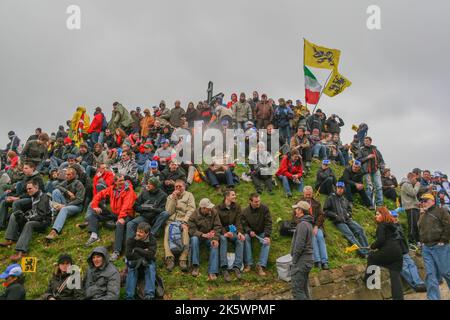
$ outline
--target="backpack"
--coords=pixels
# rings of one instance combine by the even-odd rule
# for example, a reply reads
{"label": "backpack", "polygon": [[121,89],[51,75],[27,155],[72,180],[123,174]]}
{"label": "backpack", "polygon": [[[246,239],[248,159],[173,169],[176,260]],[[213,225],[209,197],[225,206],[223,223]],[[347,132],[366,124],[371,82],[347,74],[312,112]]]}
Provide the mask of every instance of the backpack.
{"label": "backpack", "polygon": [[279,228],[279,232],[281,236],[287,236],[292,237],[294,233],[296,228],[296,224],[293,221],[289,220],[286,220],[282,221]]}
{"label": "backpack", "polygon": [[173,254],[180,254],[184,249],[184,247],[182,239],[182,226],[181,228],[182,222],[180,221],[176,221],[169,224],[169,237],[168,241],[169,243],[169,247]]}

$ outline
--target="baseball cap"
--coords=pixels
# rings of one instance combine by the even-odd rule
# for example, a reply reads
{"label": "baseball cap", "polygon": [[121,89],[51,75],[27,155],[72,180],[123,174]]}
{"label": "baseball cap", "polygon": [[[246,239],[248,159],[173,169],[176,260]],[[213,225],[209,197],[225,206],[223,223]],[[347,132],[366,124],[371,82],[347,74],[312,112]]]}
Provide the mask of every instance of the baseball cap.
{"label": "baseball cap", "polygon": [[391,210],[393,211],[390,211],[391,216],[395,218],[399,217],[398,216],[398,212],[395,210]]}
{"label": "baseball cap", "polygon": [[310,204],[305,201],[298,201],[300,202],[296,202],[298,203],[294,205],[291,207],[295,209],[297,208],[301,209],[305,211],[311,210],[310,209]]}
{"label": "baseball cap", "polygon": [[5,279],[11,276],[19,277],[22,273],[22,269],[20,265],[18,264],[10,264],[2,274],[0,274],[0,279]]}
{"label": "baseball cap", "polygon": [[341,181],[339,181],[336,183],[336,187],[340,187],[344,188],[345,187],[345,183]]}
{"label": "baseball cap", "polygon": [[330,160],[326,159],[325,158],[322,162],[323,165],[329,165],[330,164]]}
{"label": "baseball cap", "polygon": [[169,143],[171,142],[167,139],[162,139],[161,142],[161,144],[168,143]]}
{"label": "baseball cap", "polygon": [[200,208],[207,208],[211,209],[215,206],[208,198],[204,198],[200,200],[199,205]]}
{"label": "baseball cap", "polygon": [[158,162],[154,160],[150,162],[150,168],[158,168]]}
{"label": "baseball cap", "polygon": [[73,262],[73,261],[72,257],[68,254],[61,254],[58,259],[58,264],[61,264],[65,262],[69,262],[71,265]]}
{"label": "baseball cap", "polygon": [[361,162],[359,160],[355,160],[354,163],[355,166],[361,166]]}
{"label": "baseball cap", "polygon": [[422,195],[420,199],[423,200],[435,200],[434,196],[433,195],[429,193],[426,193]]}

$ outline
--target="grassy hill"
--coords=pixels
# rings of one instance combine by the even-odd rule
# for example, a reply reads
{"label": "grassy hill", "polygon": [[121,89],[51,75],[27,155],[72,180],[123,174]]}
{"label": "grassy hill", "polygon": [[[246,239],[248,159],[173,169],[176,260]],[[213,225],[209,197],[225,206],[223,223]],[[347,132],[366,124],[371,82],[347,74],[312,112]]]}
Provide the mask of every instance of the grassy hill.
{"label": "grassy hill", "polygon": [[[157,261],[158,272],[163,277],[166,287],[166,299],[199,299],[232,298],[236,295],[251,291],[270,288],[275,289],[285,284],[277,279],[275,259],[290,252],[291,238],[279,237],[277,219],[290,219],[292,212],[291,206],[300,197],[300,193],[294,192],[291,200],[285,196],[281,183],[277,180],[274,196],[264,192],[261,197],[263,203],[269,206],[272,215],[274,229],[269,259],[268,274],[265,278],[258,278],[253,270],[250,274],[244,274],[241,282],[233,278],[232,283],[226,283],[221,276],[214,284],[207,281],[207,250],[202,248],[200,275],[197,279],[188,274],[183,274],[177,267],[172,273],[168,273],[164,267],[163,256],[164,252],[161,236],[158,240]],[[37,272],[26,274],[27,299],[38,299],[44,292],[55,266],[58,255],[62,253],[70,253],[74,259],[74,263],[81,267],[83,273],[87,266],[86,259],[92,248],[85,248],[84,244],[88,237],[87,232],[76,228],[75,224],[83,221],[84,213],[76,217],[68,219],[61,235],[57,240],[49,244],[44,239],[45,235],[40,234],[34,235],[29,255],[38,258]],[[325,228],[330,268],[353,263],[366,263],[361,259],[355,253],[349,254],[344,253],[344,248],[348,246],[347,242],[335,228],[330,221],[325,221]],[[374,213],[368,210],[359,203],[358,196],[354,208],[354,219],[363,226],[369,239],[369,243],[373,241],[375,230]],[[203,182],[191,186],[189,190],[194,194],[197,205],[201,198],[207,197],[217,204],[222,201],[222,196],[215,192],[212,187]],[[236,188],[239,203],[243,207],[248,206],[248,196],[255,191],[253,184],[242,181]],[[99,246],[106,246],[111,250],[114,239],[114,232],[106,229],[101,229],[100,233],[101,241],[94,245]],[[0,248],[0,267],[2,272],[10,262],[8,257],[14,253],[14,248]],[[305,185],[314,185],[316,172],[319,167],[319,163],[314,161],[311,173],[305,178]],[[341,166],[331,165],[338,179],[344,170]],[[115,262],[120,271],[126,266],[122,260]],[[239,166],[236,170],[239,176],[246,170]],[[394,209],[394,202],[384,202],[390,209]],[[321,196],[321,202],[324,203],[325,197]],[[4,231],[0,235],[3,240]]]}

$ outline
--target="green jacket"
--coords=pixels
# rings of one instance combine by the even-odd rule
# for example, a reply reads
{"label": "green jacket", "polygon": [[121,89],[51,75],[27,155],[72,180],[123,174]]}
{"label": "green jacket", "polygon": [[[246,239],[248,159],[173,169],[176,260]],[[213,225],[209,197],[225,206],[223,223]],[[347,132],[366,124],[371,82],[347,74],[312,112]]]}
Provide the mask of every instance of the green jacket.
{"label": "green jacket", "polygon": [[113,133],[117,128],[121,128],[123,129],[131,127],[133,123],[133,120],[129,112],[122,104],[118,104],[113,111],[112,114],[110,122],[108,123],[108,127]]}

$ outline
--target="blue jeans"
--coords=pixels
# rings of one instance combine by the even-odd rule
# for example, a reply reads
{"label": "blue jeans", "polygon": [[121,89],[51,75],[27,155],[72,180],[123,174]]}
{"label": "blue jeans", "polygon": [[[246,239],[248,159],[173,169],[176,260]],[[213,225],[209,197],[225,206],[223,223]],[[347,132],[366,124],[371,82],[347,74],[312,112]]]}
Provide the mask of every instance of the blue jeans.
{"label": "blue jeans", "polygon": [[[245,265],[250,266],[254,265],[253,264],[252,247],[252,239],[249,234],[245,234],[245,238],[244,253],[245,251],[244,259]],[[270,250],[270,244],[261,244],[261,248],[258,265],[262,266],[266,268]],[[259,237],[264,238],[266,234],[262,233],[258,235]]]}
{"label": "blue jeans", "polygon": [[54,156],[53,155],[50,159],[50,165],[49,170],[58,169],[60,165],[64,162],[63,160],[58,158]]}
{"label": "blue jeans", "polygon": [[209,248],[210,252],[209,256],[208,271],[209,274],[217,274],[219,271],[218,265],[219,263],[219,248],[213,248],[211,245],[211,240],[205,239],[201,239],[196,236],[190,237],[190,253],[192,261],[193,266],[200,266],[200,244],[203,243]]}
{"label": "blue jeans", "polygon": [[441,298],[439,286],[439,279],[444,277],[450,290],[450,244],[441,245],[435,245],[430,247],[426,245],[423,245],[422,250],[422,254],[425,267],[426,271],[426,279],[425,281],[427,289],[427,300],[440,300]]}
{"label": "blue jeans", "polygon": [[[145,222],[149,223],[149,222],[145,217],[141,216],[139,216],[130,221],[127,225],[126,235],[126,239],[133,238],[135,235],[137,227],[141,222]],[[168,212],[164,211],[157,215],[152,227],[151,228],[151,234],[156,235],[165,222],[168,220],[169,216],[170,216]]]}
{"label": "blue jeans", "polygon": [[48,193],[52,194],[56,187],[56,186],[61,182],[57,180],[52,180],[48,181],[45,187],[45,192]]}
{"label": "blue jeans", "polygon": [[[66,206],[59,211],[53,225],[52,229],[53,229],[59,233],[60,233],[63,228],[64,225],[67,218],[75,215],[81,212],[82,210],[82,206],[77,206],[69,205],[71,206]],[[66,205],[67,201],[59,189],[55,189],[52,193],[52,197],[53,201],[61,204]],[[56,212],[52,207],[52,210],[55,214]]]}
{"label": "blue jeans", "polygon": [[[216,174],[210,170],[207,170],[206,173],[211,185],[214,187],[220,184],[219,180]],[[234,186],[234,180],[233,175],[231,169],[228,168],[225,172],[225,177],[227,186]]]}
{"label": "blue jeans", "polygon": [[[145,282],[144,293],[145,297],[149,297],[154,298],[155,296],[156,271],[156,266],[154,261],[150,261],[152,262],[147,266],[142,266],[139,268],[144,268],[144,277]],[[136,289],[138,278],[138,268],[134,268],[128,267],[128,272],[126,280],[126,300],[133,300],[135,296]]]}
{"label": "blue jeans", "polygon": [[313,157],[322,157],[322,159],[326,159],[328,158],[327,154],[327,150],[326,146],[321,144],[322,143],[316,143],[312,148]]}
{"label": "blue jeans", "polygon": [[290,184],[291,183],[295,185],[297,185],[297,190],[300,192],[304,191],[303,190],[303,178],[300,179],[300,183],[296,183],[291,180],[285,176],[279,176],[277,177],[281,180],[285,193],[288,194],[292,194]]}
{"label": "blue jeans", "polygon": [[228,245],[228,240],[234,243],[235,247],[235,259],[233,264],[233,268],[236,268],[241,269],[242,265],[244,246],[244,241],[238,240],[237,235],[232,238],[227,238],[222,235],[220,237],[220,267],[228,269],[228,261],[227,257]]}
{"label": "blue jeans", "polygon": [[[359,224],[352,220],[348,221],[350,222],[344,223],[337,223],[336,226],[337,228],[351,244],[355,244],[360,248],[369,246],[368,241],[363,228]],[[359,249],[358,252],[363,255],[368,254],[368,249]]]}
{"label": "blue jeans", "polygon": [[327,247],[326,246],[323,230],[319,228],[316,236],[313,236],[312,242],[313,246],[313,248],[314,262],[327,263],[328,263]]}
{"label": "blue jeans", "polygon": [[93,132],[90,134],[89,145],[91,149],[93,149],[95,144],[99,142],[99,138],[100,134],[99,132]]}
{"label": "blue jeans", "polygon": [[383,204],[383,195],[381,177],[380,170],[377,170],[377,171],[373,173],[369,173],[364,175],[364,180],[366,187],[366,193],[369,199],[373,200],[373,190],[375,187],[375,192],[376,200],[375,202],[377,206],[382,206]]}
{"label": "blue jeans", "polygon": [[410,254],[404,254],[403,257],[403,264],[402,268],[401,275],[405,280],[413,289],[420,285],[424,285],[424,281],[420,278],[417,267],[414,261],[409,255]]}

